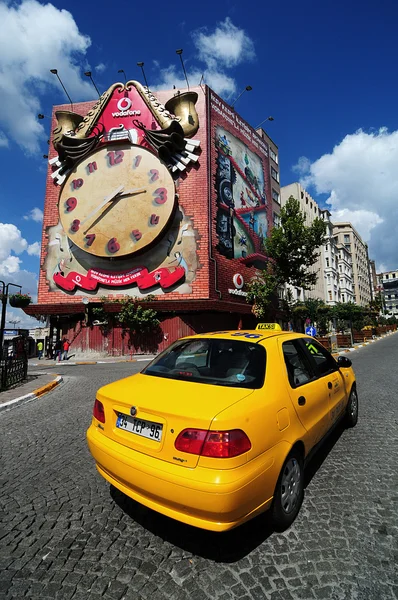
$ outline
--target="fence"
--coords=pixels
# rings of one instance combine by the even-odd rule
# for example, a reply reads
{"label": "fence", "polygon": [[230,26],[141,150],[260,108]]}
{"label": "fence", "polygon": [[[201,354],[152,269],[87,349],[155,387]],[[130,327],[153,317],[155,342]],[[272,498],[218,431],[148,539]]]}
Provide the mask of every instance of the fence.
{"label": "fence", "polygon": [[6,341],[0,354],[0,391],[3,391],[23,381],[27,377],[28,363],[27,340],[25,337],[19,336],[7,342]]}

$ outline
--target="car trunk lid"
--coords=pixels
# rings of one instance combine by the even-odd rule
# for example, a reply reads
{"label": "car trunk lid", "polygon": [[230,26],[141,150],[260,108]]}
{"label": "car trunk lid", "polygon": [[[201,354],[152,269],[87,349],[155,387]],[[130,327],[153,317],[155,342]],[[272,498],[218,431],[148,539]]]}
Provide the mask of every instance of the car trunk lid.
{"label": "car trunk lid", "polygon": [[105,423],[101,424],[101,429],[104,435],[131,449],[171,463],[191,468],[196,466],[200,456],[178,451],[174,444],[179,433],[186,428],[208,430],[215,416],[221,411],[252,393],[252,390],[234,387],[213,385],[172,379],[143,374],[137,374],[103,387],[97,392],[97,399],[103,403],[105,411]]}

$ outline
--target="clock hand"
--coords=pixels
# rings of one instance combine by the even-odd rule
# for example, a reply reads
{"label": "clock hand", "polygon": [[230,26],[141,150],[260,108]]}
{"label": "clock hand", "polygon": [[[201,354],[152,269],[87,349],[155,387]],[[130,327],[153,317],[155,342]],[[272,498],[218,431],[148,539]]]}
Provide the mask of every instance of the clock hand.
{"label": "clock hand", "polygon": [[[108,212],[112,210],[113,207],[124,197],[130,195],[134,195],[146,192],[146,188],[132,188],[123,192],[123,191],[114,196],[111,203],[108,202],[108,205],[98,216],[87,228],[83,233],[86,235],[88,231],[94,227]],[[90,216],[90,215],[82,222],[84,223]]]}
{"label": "clock hand", "polygon": [[91,213],[90,212],[82,222],[81,220],[80,226],[87,222],[92,217],[108,203],[114,199],[116,197],[124,190],[124,186],[122,185],[121,185],[104,199]]}
{"label": "clock hand", "polygon": [[118,199],[119,198],[129,195],[134,195],[142,193],[147,191],[146,188],[135,188],[127,190],[126,190],[122,192],[118,195]]}

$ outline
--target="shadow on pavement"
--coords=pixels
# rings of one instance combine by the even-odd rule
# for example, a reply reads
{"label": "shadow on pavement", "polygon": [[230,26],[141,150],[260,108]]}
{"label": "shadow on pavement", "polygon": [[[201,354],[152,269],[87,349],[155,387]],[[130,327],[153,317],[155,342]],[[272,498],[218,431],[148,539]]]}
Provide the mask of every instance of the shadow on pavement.
{"label": "shadow on pavement", "polygon": [[111,496],[118,506],[131,518],[153,534],[178,547],[195,555],[218,562],[232,563],[238,561],[251,552],[268,538],[274,531],[266,513],[230,531],[222,533],[216,533],[183,524],[143,506],[128,497],[114,487],[110,486]]}
{"label": "shadow on pavement", "polygon": [[[264,513],[244,524],[232,530],[222,533],[211,532],[187,525],[156,512],[136,502],[111,485],[110,490],[111,497],[115,502],[130,518],[155,535],[176,546],[195,555],[218,562],[231,563],[237,562],[249,554],[275,532],[271,522],[269,512]],[[345,429],[343,425],[339,425],[330,434],[306,464],[304,487],[307,487],[314,476],[325,460]]]}

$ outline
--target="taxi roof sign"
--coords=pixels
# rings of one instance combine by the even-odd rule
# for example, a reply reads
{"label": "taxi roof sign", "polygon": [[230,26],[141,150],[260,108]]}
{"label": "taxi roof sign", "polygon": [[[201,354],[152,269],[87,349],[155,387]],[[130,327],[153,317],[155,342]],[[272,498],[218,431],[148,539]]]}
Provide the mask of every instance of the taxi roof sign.
{"label": "taxi roof sign", "polygon": [[256,327],[256,330],[265,330],[282,331],[282,330],[281,326],[277,323],[258,323]]}

